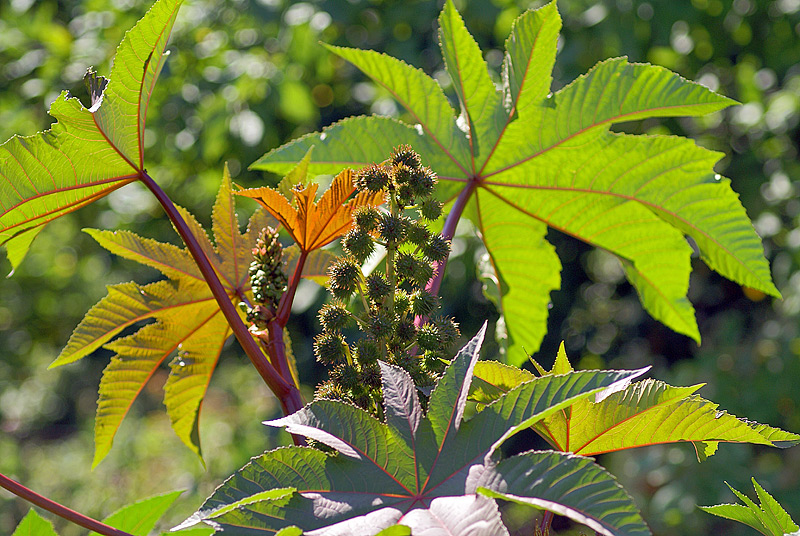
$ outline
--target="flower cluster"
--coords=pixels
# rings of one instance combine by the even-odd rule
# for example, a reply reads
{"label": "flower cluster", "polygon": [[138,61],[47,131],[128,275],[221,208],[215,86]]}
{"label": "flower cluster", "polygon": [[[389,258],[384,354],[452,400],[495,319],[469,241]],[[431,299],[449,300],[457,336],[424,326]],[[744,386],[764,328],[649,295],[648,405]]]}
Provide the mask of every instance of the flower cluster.
{"label": "flower cluster", "polygon": [[[330,380],[320,385],[315,396],[319,398],[347,399],[366,409],[379,411],[381,378],[377,361],[381,359],[406,369],[419,387],[432,386],[446,364],[447,351],[459,336],[457,324],[450,318],[435,315],[440,306],[438,298],[426,290],[425,286],[434,274],[436,264],[445,260],[450,253],[450,242],[427,228],[426,222],[435,221],[441,214],[442,206],[432,195],[437,179],[433,171],[422,165],[418,154],[405,145],[395,149],[387,163],[367,166],[356,174],[356,186],[359,191],[385,192],[388,211],[365,205],[353,212],[353,227],[343,238],[341,243],[345,254],[329,269],[329,288],[334,300],[320,311],[319,317],[324,331],[315,338],[314,349],[317,359],[330,368]],[[377,243],[386,249],[385,269],[364,276],[361,266],[375,250]],[[350,346],[344,338],[343,330],[355,324],[363,333],[363,337]],[[354,295],[358,296],[352,311],[347,307]],[[410,209],[416,209],[416,218]]]}
{"label": "flower cluster", "polygon": [[283,270],[282,261],[283,250],[278,238],[278,231],[270,227],[265,227],[261,232],[252,251],[253,259],[249,267],[249,273],[254,302],[252,308],[243,303],[239,304],[246,312],[248,322],[260,329],[266,329],[268,323],[275,315],[279,301],[287,286],[287,278]]}

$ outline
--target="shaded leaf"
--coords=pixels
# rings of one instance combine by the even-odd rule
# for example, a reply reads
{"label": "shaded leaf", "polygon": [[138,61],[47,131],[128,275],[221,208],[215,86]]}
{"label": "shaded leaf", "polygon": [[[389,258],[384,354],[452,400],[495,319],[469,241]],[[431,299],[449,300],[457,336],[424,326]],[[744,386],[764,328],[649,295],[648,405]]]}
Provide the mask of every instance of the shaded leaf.
{"label": "shaded leaf", "polygon": [[[317,400],[292,415],[266,423],[319,441],[338,451],[336,457],[305,447],[286,447],[264,453],[229,478],[181,528],[202,521],[224,531],[239,534],[270,533],[295,524],[312,535],[376,534],[397,524],[410,527],[414,534],[507,534],[493,502],[476,494],[479,485],[491,488],[502,480],[497,472],[497,446],[525,425],[611,386],[626,382],[643,371],[603,371],[536,379],[503,396],[471,420],[463,420],[463,409],[486,326],[451,362],[429,397],[427,414],[423,414],[417,391],[408,373],[394,365],[381,364],[386,422],[381,422],[358,407],[339,401]],[[632,502],[625,505],[615,504],[601,511],[613,518],[617,510],[631,513],[626,522],[636,518],[640,529],[648,533]],[[288,486],[297,490],[291,495],[263,498],[260,494]],[[564,506],[580,510],[568,496]],[[600,475],[600,481],[610,480],[610,476]]]}
{"label": "shaded leaf", "polygon": [[553,94],[549,92],[560,21],[555,2],[521,15],[514,23],[506,45],[500,92],[495,89],[480,51],[449,0],[440,15],[440,43],[444,60],[459,101],[461,116],[457,118],[434,79],[398,60],[373,52],[328,46],[331,51],[356,65],[404,106],[416,124],[404,130],[394,121],[378,117],[351,118],[265,154],[254,167],[282,172],[314,145],[315,149],[309,168],[324,173],[346,162],[361,165],[382,160],[395,145],[408,142],[439,175],[438,197],[450,201],[466,189],[470,199],[462,215],[473,219],[489,253],[500,294],[509,343],[507,361],[521,365],[538,348],[546,329],[550,293],[560,287],[560,261],[545,237],[548,226],[616,255],[647,311],[670,328],[700,341],[693,308],[687,298],[691,250],[684,237],[691,236],[708,266],[733,281],[778,297],[759,239],[728,180],[715,175],[713,167],[722,155],[696,146],[693,141],[675,137],[622,135],[610,132],[612,124],[657,117],[697,116],[721,110],[735,102],[658,66],[629,63],[625,57],[607,60]]}
{"label": "shaded leaf", "polygon": [[0,244],[6,244],[12,267],[18,265],[41,226],[58,217],[78,209],[139,178],[144,171],[143,142],[146,113],[155,84],[166,58],[165,47],[182,0],[159,0],[124,38],[116,52],[109,82],[89,70],[85,79],[91,96],[91,106],[88,110],[75,98],[64,92],[51,105],[49,113],[57,120],[49,130],[29,137],[14,137],[0,147]]}

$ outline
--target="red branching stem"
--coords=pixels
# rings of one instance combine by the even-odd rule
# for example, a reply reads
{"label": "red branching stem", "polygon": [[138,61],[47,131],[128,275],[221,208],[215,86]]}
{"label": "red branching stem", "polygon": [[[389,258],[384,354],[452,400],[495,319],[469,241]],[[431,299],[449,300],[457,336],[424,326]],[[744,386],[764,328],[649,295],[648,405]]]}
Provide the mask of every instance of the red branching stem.
{"label": "red branching stem", "polygon": [[56,515],[80,526],[106,536],[132,536],[131,534],[109,526],[92,518],[88,517],[47,498],[35,492],[0,473],[0,486],[21,498],[39,507],[49,511]]}
{"label": "red branching stem", "polygon": [[[459,195],[454,204],[447,217],[441,234],[446,239],[450,240],[454,237],[457,225],[469,200],[479,184],[479,179],[473,177]],[[426,286],[426,290],[433,295],[438,295],[448,259],[443,261],[435,263],[434,275]],[[415,319],[415,325],[420,326],[428,319],[417,316]]]}
{"label": "red branching stem", "polygon": [[281,298],[276,315],[276,319],[281,327],[285,327],[291,312],[291,308],[302,274],[306,260],[308,256],[309,252],[305,251],[301,251],[294,271],[287,287],[287,290]]}
{"label": "red branching stem", "polygon": [[285,413],[289,414],[294,406],[293,400],[299,397],[299,392],[292,381],[288,381],[276,370],[242,321],[237,311],[204,251],[169,197],[146,172],[141,172],[140,179],[155,196],[180,235],[198,266],[231,329],[247,355],[267,385],[280,401]]}
{"label": "red branching stem", "polygon": [[544,513],[540,525],[540,530],[542,535],[549,535],[552,522],[554,518],[554,514],[549,511],[544,511]]}

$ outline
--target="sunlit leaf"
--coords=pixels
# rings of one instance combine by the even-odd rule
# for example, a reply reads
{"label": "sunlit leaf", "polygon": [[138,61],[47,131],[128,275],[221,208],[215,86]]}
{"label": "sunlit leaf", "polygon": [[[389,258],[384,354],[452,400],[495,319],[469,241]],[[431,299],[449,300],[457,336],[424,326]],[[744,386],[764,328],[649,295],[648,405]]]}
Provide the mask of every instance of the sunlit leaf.
{"label": "sunlit leaf", "polygon": [[[148,536],[157,523],[182,492],[175,491],[145,499],[124,507],[104,519],[104,523],[110,526],[124,531],[134,536]],[[96,532],[91,532],[89,536],[99,536]]]}
{"label": "sunlit leaf", "polygon": [[757,530],[766,536],[792,536],[800,532],[800,528],[778,502],[753,478],[752,480],[759,500],[761,504],[757,504],[742,493],[736,490],[728,484],[729,489],[745,504],[724,504],[699,508],[714,515],[743,523]]}
{"label": "sunlit leaf", "polygon": [[12,536],[58,536],[51,522],[40,516],[32,507],[16,528]]}
{"label": "sunlit leaf", "polygon": [[253,167],[282,172],[314,146],[309,171],[324,173],[344,164],[358,166],[380,161],[397,144],[409,143],[439,175],[438,197],[451,201],[462,193],[469,199],[462,216],[473,219],[487,248],[499,290],[509,346],[507,361],[519,365],[538,349],[546,328],[551,292],[559,288],[561,263],[545,236],[549,227],[615,254],[649,314],[672,329],[700,341],[692,304],[687,300],[691,250],[685,236],[691,237],[708,266],[735,282],[777,297],[760,241],[729,181],[716,175],[713,168],[722,155],[699,147],[691,140],[665,136],[626,135],[610,132],[613,124],[649,118],[704,115],[730,106],[735,102],[660,67],[615,58],[604,61],[556,93],[549,94],[560,20],[555,2],[521,15],[514,23],[506,45],[501,88],[496,88],[482,55],[450,0],[446,1],[439,19],[442,55],[462,112],[458,118],[434,79],[407,64],[377,52],[334,47],[328,49],[360,68],[404,107],[414,123],[404,130],[396,121],[378,117],[350,118],[265,154]]}
{"label": "sunlit leaf", "polygon": [[13,268],[20,263],[33,238],[42,226],[56,218],[82,207],[139,178],[144,171],[143,142],[147,110],[156,81],[166,59],[165,48],[182,0],[159,0],[125,37],[116,52],[109,81],[91,71],[84,77],[89,90],[91,103],[88,109],[65,91],[51,104],[50,113],[57,121],[49,130],[29,137],[14,137],[0,147],[0,244],[6,244]]}

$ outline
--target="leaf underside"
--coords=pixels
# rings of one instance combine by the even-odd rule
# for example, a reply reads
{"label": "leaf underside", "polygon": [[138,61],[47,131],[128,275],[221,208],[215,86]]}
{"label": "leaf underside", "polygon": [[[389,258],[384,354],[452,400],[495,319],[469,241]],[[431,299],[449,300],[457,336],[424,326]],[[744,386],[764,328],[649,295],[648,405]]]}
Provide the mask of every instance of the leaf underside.
{"label": "leaf underside", "polygon": [[[517,494],[535,506],[560,512],[607,535],[650,534],[631,500],[610,475],[586,458],[552,452],[535,452],[497,462],[497,447],[512,434],[580,399],[610,388],[617,388],[644,371],[602,371],[535,379],[505,394],[470,420],[463,420],[471,378],[486,326],[453,360],[431,394],[424,415],[412,379],[401,369],[381,362],[386,420],[381,422],[359,408],[339,401],[317,400],[292,415],[265,423],[324,443],[338,452],[335,457],[306,447],[285,447],[262,454],[228,479],[181,528],[203,521],[229,534],[269,534],[294,524],[311,535],[376,534],[397,524],[409,527],[414,534],[507,534],[490,494]],[[534,470],[543,480],[564,482],[550,492],[529,482],[518,482],[514,476],[520,466]],[[591,471],[592,482],[575,479],[575,471]],[[288,487],[295,491],[268,497],[262,494]],[[591,497],[604,497],[603,501],[591,501]]]}
{"label": "leaf underside", "polygon": [[109,82],[90,71],[85,78],[91,96],[91,106],[89,110],[65,91],[52,104],[49,112],[57,121],[47,131],[27,137],[15,136],[0,146],[0,245],[5,244],[13,269],[18,266],[41,227],[56,218],[78,209],[139,178],[144,171],[143,142],[146,113],[156,81],[166,59],[165,48],[182,0],[159,0],[124,38],[116,52]]}
{"label": "leaf underside", "polygon": [[698,116],[721,110],[735,102],[662,68],[618,58],[605,60],[567,86],[550,95],[551,74],[561,22],[555,2],[523,14],[515,22],[507,41],[501,88],[496,89],[481,53],[451,2],[447,1],[439,20],[442,53],[461,107],[457,116],[436,81],[414,67],[377,52],[328,46],[329,50],[360,68],[405,108],[410,125],[382,117],[349,118],[267,153],[251,167],[283,173],[313,146],[309,172],[334,173],[343,166],[356,167],[383,160],[392,147],[408,142],[439,175],[438,194],[443,201],[453,199],[472,182],[476,187],[464,214],[473,219],[490,255],[502,294],[501,306],[509,336],[509,362],[520,365],[538,347],[545,332],[550,292],[560,287],[560,261],[545,236],[548,226],[616,255],[647,311],[665,325],[698,341],[700,337],[691,303],[687,299],[691,249],[684,236],[691,236],[708,266],[735,282],[778,297],[760,241],[728,180],[713,173],[721,154],[696,146],[691,140],[669,136],[627,135],[610,132],[612,124],[657,117]]}

